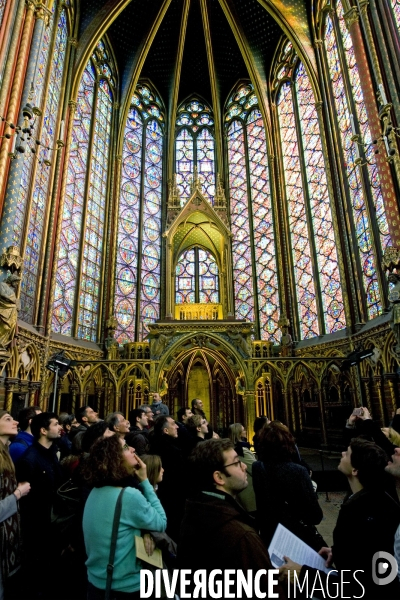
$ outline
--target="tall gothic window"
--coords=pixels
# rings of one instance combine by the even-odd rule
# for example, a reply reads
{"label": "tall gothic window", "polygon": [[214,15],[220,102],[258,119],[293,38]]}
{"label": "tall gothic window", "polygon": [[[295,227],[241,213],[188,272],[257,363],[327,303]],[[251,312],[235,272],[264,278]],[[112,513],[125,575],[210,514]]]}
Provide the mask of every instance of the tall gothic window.
{"label": "tall gothic window", "polygon": [[331,333],[346,327],[340,276],[333,221],[317,111],[310,81],[303,64],[298,61],[291,44],[287,43],[283,48],[277,62],[274,83],[274,97],[277,107],[285,184],[291,255],[291,266],[296,296],[297,316],[301,340],[327,333]]}
{"label": "tall gothic window", "polygon": [[227,134],[229,169],[230,209],[232,240],[234,287],[236,317],[256,321],[261,339],[278,341],[279,296],[275,244],[274,222],[270,186],[267,147],[265,132],[262,116],[257,106],[258,102],[251,84],[239,86],[228,100],[225,119]]}
{"label": "tall gothic window", "polygon": [[[41,259],[44,253],[42,248],[43,238],[43,233],[47,216],[48,198],[51,176],[51,164],[54,154],[54,150],[48,150],[56,145],[58,126],[57,118],[59,109],[68,32],[66,10],[62,9],[57,27],[50,71],[40,139],[43,143],[35,173],[28,226],[24,264],[24,275],[21,285],[21,306],[20,319],[29,322],[34,322],[34,310],[37,291],[38,275]],[[24,174],[24,181],[29,175],[27,169]]]}
{"label": "tall gothic window", "polygon": [[53,317],[53,331],[97,342],[98,335],[104,246],[106,203],[108,179],[111,124],[115,85],[112,59],[104,42],[100,41],[86,67],[79,87],[76,111],[74,117],[63,214],[62,219],[60,244],[57,262],[57,270]]}
{"label": "tall gothic window", "polygon": [[215,192],[215,148],[213,132],[213,120],[211,110],[206,103],[195,98],[179,107],[176,124],[177,128],[176,137],[176,168],[178,189],[183,202],[190,196],[190,184],[195,168],[197,168],[204,195],[213,203]]}
{"label": "tall gothic window", "polygon": [[160,100],[149,85],[139,84],[134,94],[126,123],[122,159],[122,168],[119,207],[116,270],[115,315],[118,321],[117,340],[121,343],[142,339],[148,334],[148,323],[153,322],[160,317],[160,269],[161,247],[161,209],[164,118]]}
{"label": "tall gothic window", "polygon": [[217,263],[214,256],[208,251],[196,246],[188,250],[184,251],[178,260],[175,272],[176,304],[189,303],[219,303],[219,272]]}
{"label": "tall gothic window", "polygon": [[[348,184],[347,191],[352,219],[351,227],[357,240],[356,248],[361,287],[364,293],[363,300],[368,317],[373,318],[382,312],[382,304],[376,268],[380,262],[382,252],[390,241],[388,226],[383,203],[381,187],[367,115],[351,38],[345,23],[343,6],[341,0],[336,0],[336,10],[327,15],[323,37],[326,51],[325,56],[331,83],[331,91],[336,109],[338,130],[342,148],[342,162]],[[358,134],[363,144],[353,140]]]}
{"label": "tall gothic window", "polygon": [[[24,221],[27,207],[32,174],[34,167],[37,162],[35,159],[36,154],[30,150],[33,149],[36,153],[35,141],[39,136],[39,120],[36,116],[33,126],[33,132],[31,136],[31,141],[27,143],[27,147],[25,152],[21,179],[18,194],[18,200],[16,214],[13,229],[13,240],[15,245],[20,246],[23,237]],[[44,97],[45,97],[44,90],[47,66],[54,22],[54,6],[53,13],[50,19],[49,25],[44,29],[44,33],[41,42],[41,47],[36,68],[32,90],[34,97],[29,99],[31,104],[41,109]],[[39,171],[43,171],[45,167],[43,163],[37,165]]]}
{"label": "tall gothic window", "polygon": [[390,0],[390,2],[389,3],[392,9],[396,25],[397,25],[398,30],[400,30],[400,0]]}

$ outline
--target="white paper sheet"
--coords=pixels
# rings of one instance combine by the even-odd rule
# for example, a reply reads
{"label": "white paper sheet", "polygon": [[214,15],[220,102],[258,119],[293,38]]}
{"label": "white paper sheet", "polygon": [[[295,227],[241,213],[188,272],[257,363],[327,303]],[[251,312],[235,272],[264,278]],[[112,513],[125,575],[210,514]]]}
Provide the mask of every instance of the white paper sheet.
{"label": "white paper sheet", "polygon": [[333,569],[325,567],[325,560],[315,551],[281,524],[278,524],[269,548],[269,552],[272,564],[276,568],[281,567],[284,563],[283,556],[286,556],[296,563],[309,566],[318,569],[327,573]]}

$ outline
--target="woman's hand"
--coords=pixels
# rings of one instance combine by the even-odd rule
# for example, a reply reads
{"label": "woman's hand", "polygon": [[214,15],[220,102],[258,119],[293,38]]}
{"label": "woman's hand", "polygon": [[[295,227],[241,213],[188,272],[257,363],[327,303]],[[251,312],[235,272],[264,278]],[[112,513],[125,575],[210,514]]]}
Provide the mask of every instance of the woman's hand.
{"label": "woman's hand", "polygon": [[390,432],[390,428],[388,427],[386,428],[381,428],[381,430],[386,437],[389,438]]}
{"label": "woman's hand", "polygon": [[285,564],[279,570],[279,581],[285,581],[289,576],[290,583],[296,583],[294,579],[294,573],[295,571],[299,577],[300,575],[302,565],[294,562],[288,557],[284,556]]}
{"label": "woman's hand", "polygon": [[324,558],[326,559],[325,567],[331,567],[333,558],[332,553],[332,548],[328,547],[323,547],[319,550],[318,554]]}
{"label": "woman's hand", "polygon": [[150,533],[145,533],[143,536],[145,550],[148,556],[152,555],[156,547],[156,544]]}
{"label": "woman's hand", "polygon": [[137,460],[138,465],[135,469],[134,473],[138,478],[141,482],[147,479],[147,468],[146,464],[142,461],[138,455],[136,454],[135,456]]}
{"label": "woman's hand", "polygon": [[29,482],[20,482],[14,492],[14,494],[18,500],[25,496],[30,492],[31,486]]}

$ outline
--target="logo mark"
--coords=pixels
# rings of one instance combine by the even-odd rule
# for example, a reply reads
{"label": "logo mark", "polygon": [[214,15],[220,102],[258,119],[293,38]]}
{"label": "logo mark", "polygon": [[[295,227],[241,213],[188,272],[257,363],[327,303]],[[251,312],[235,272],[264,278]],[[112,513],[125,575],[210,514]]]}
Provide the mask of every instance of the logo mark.
{"label": "logo mark", "polygon": [[390,553],[383,551],[379,551],[374,554],[372,560],[372,574],[373,582],[378,585],[386,585],[390,583],[396,579],[398,572],[398,565],[396,560]]}

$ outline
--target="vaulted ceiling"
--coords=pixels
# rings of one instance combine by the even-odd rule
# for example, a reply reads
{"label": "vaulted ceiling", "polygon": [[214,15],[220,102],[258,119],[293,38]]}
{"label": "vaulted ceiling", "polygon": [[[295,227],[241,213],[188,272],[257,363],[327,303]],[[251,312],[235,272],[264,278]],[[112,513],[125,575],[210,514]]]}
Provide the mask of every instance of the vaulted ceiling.
{"label": "vaulted ceiling", "polygon": [[256,74],[262,86],[266,86],[271,63],[278,41],[284,32],[289,35],[299,50],[312,64],[314,60],[309,27],[311,0],[81,0],[77,58],[85,57],[101,35],[107,34],[114,50],[120,77],[122,102],[130,91],[132,79],[142,77],[150,79],[157,89],[167,108],[178,104],[191,94],[199,94],[212,105],[217,101],[222,107],[232,87],[239,80]]}

